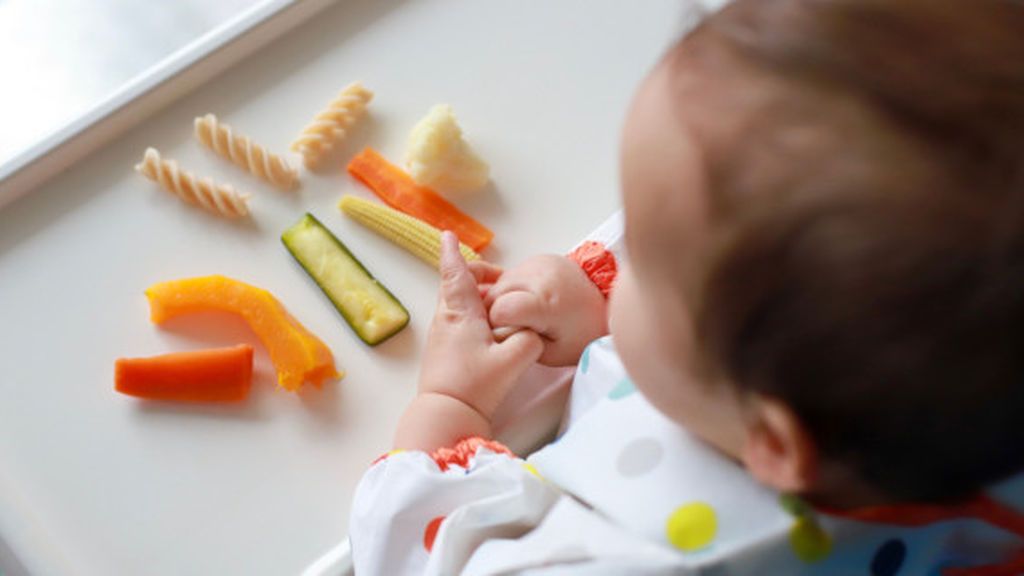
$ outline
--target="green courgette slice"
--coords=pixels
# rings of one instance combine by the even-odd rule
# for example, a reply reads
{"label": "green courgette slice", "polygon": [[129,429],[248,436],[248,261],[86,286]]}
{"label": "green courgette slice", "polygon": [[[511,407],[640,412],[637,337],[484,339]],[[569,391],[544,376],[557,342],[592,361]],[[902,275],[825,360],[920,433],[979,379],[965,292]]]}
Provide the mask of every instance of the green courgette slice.
{"label": "green courgette slice", "polygon": [[314,217],[308,212],[302,219],[282,234],[282,241],[292,255],[323,291],[346,321],[363,341],[372,346],[380,343],[402,330],[409,323],[409,314],[405,307],[366,269],[341,241],[337,238]]}

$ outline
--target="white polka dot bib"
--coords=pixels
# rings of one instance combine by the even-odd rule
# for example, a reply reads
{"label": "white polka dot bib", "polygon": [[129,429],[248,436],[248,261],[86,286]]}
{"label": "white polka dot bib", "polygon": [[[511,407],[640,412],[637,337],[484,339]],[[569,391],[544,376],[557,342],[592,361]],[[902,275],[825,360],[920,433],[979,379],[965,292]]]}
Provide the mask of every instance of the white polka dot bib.
{"label": "white polka dot bib", "polygon": [[[421,451],[389,454],[373,465],[359,484],[353,506],[350,537],[357,574],[499,575],[504,574],[688,575],[955,576],[1016,576],[1024,573],[1024,477],[999,486],[998,497],[955,511],[920,507],[892,508],[870,517],[846,517],[818,512],[796,498],[780,495],[757,484],[741,467],[710,448],[655,410],[635,389],[618,360],[610,337],[591,343],[578,365],[564,431],[559,438],[524,461],[482,445],[465,459],[442,465]],[[961,571],[977,566],[995,566],[992,571]]]}

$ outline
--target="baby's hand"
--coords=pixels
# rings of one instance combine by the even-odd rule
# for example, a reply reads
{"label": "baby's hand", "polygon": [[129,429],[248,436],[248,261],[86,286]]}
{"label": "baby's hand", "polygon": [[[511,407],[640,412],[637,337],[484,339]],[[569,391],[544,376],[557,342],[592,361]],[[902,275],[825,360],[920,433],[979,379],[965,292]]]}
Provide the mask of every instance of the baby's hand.
{"label": "baby's hand", "polygon": [[485,299],[491,325],[499,332],[504,328],[526,328],[542,336],[545,346],[539,362],[551,366],[568,366],[577,363],[584,348],[589,342],[608,333],[606,299],[576,263],[564,256],[543,255],[529,259],[514,269],[504,272],[487,291]]}
{"label": "baby's hand", "polygon": [[429,332],[420,379],[420,394],[442,394],[463,402],[488,419],[520,375],[538,359],[542,349],[540,337],[530,331],[521,331],[500,342],[495,341],[481,295],[481,289],[493,282],[501,272],[500,268],[484,263],[475,262],[467,265],[459,253],[453,235],[446,233],[443,239],[441,270],[442,275],[439,303]]}

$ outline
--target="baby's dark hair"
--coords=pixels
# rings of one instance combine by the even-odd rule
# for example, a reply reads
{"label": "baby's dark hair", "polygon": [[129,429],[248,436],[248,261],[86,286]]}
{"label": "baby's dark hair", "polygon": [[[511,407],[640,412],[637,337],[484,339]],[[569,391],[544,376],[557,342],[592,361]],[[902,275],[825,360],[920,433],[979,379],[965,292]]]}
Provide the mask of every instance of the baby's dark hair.
{"label": "baby's dark hair", "polygon": [[789,405],[813,437],[825,461],[839,463],[872,486],[898,499],[943,500],[962,497],[1024,468],[1024,2],[1010,0],[738,0],[701,23],[666,60],[679,70],[696,69],[712,83],[717,74],[742,78],[732,85],[752,93],[722,99],[750,103],[749,109],[718,109],[716,117],[734,125],[705,152],[714,233],[697,295],[698,337],[710,370],[742,389],[774,397]]}

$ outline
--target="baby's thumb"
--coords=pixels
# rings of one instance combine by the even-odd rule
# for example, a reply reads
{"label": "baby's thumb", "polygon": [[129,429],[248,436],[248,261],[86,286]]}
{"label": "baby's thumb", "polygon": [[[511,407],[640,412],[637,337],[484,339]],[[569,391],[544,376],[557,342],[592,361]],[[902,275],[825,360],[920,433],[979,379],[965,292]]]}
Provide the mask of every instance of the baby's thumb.
{"label": "baby's thumb", "polygon": [[549,323],[548,312],[544,303],[535,293],[524,291],[512,291],[498,297],[491,306],[489,313],[489,320],[492,326],[497,327],[507,327],[505,326],[528,328],[540,334],[547,332]]}
{"label": "baby's thumb", "polygon": [[544,351],[544,344],[542,338],[532,330],[521,330],[512,334],[500,343],[496,344],[501,360],[503,371],[518,375],[537,362]]}
{"label": "baby's thumb", "polygon": [[441,238],[441,253],[439,270],[441,277],[440,298],[449,310],[460,311],[478,311],[483,315],[483,305],[476,282],[458,248],[458,239],[452,232],[444,231]]}

